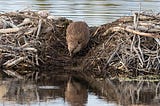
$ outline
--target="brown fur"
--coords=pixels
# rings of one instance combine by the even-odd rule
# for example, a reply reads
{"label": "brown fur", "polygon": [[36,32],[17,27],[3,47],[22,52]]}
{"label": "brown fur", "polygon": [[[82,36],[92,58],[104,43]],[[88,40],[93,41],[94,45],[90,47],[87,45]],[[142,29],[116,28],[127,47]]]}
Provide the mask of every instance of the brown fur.
{"label": "brown fur", "polygon": [[70,24],[67,28],[66,33],[66,39],[68,47],[69,52],[71,56],[76,53],[80,51],[80,50],[86,46],[90,38],[89,29],[88,25],[84,22],[80,21],[76,22],[74,22]]}

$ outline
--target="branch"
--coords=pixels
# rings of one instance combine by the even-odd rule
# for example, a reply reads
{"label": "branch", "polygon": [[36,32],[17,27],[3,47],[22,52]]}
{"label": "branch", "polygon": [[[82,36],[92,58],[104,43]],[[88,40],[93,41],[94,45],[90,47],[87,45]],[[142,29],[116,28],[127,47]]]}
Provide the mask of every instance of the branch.
{"label": "branch", "polygon": [[13,76],[11,77],[15,77],[19,79],[23,79],[23,77],[21,75],[14,71],[8,70],[3,70],[3,72],[4,72],[8,75]]}
{"label": "branch", "polygon": [[16,47],[8,45],[0,45],[0,51],[20,51],[18,52],[23,51],[31,51],[36,53],[37,51],[38,50],[32,47],[25,47],[29,44],[27,42],[26,45],[22,45],[21,47]]}
{"label": "branch", "polygon": [[6,33],[17,32],[21,29],[19,28],[8,28],[6,29],[0,29],[0,33]]}
{"label": "branch", "polygon": [[6,68],[14,66],[18,64],[28,58],[26,57],[20,57],[17,59],[13,59],[9,60],[3,64]]}
{"label": "branch", "polygon": [[142,36],[156,38],[160,38],[160,35],[158,35],[151,33],[147,33],[141,32],[137,30],[131,29],[127,27],[112,27],[110,28],[103,33],[103,35],[106,35],[111,32],[121,31],[122,30],[135,34]]}

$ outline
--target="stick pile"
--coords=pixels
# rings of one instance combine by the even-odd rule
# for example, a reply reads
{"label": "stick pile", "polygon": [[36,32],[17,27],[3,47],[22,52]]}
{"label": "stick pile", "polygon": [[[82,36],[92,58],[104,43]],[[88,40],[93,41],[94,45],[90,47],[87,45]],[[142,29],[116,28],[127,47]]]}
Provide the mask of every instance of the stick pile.
{"label": "stick pile", "polygon": [[[155,14],[147,13],[143,12],[145,13],[135,13],[134,16],[126,17],[121,18],[114,22],[110,24],[104,25],[99,27],[94,35],[102,39],[103,37],[103,40],[99,40],[100,44],[98,47],[92,49],[84,63],[84,70],[90,70],[94,72],[98,72],[100,74],[104,73],[103,74],[104,76],[109,75],[114,76],[116,75],[125,76],[127,72],[127,76],[133,76],[149,74],[155,74],[155,75],[159,74],[160,66],[160,16],[159,14]],[[114,67],[112,69],[108,68],[110,67]]]}
{"label": "stick pile", "polygon": [[[90,27],[90,32],[92,36],[88,45],[88,47],[83,50],[73,58],[70,58],[68,52],[65,37],[66,28],[68,24],[73,21],[61,17],[57,19],[49,14],[47,11],[41,11],[37,12],[29,11],[22,11],[18,12],[0,13],[0,61],[2,70],[9,75],[19,78],[24,78],[20,75],[27,73],[29,73],[38,68],[48,70],[58,69],[71,70],[90,71],[99,76],[116,76],[114,75],[123,76],[134,76],[148,74],[159,74],[160,66],[160,15],[143,12],[144,13],[136,13],[132,16],[120,18],[114,22],[102,25],[98,27]],[[27,69],[31,71],[24,71]],[[23,71],[20,71],[21,68]]]}
{"label": "stick pile", "polygon": [[[63,44],[63,48],[66,48],[65,42],[65,30],[64,30],[69,23],[70,21],[62,17],[60,18],[54,18],[56,17],[50,15],[47,11],[41,11],[37,12],[31,11],[21,11],[19,12],[0,13],[0,17],[0,61],[3,71],[9,75],[14,76],[19,78],[23,78],[14,70],[24,69],[22,70],[24,71],[19,73],[24,73],[26,68],[29,69],[35,69],[45,62],[48,58],[54,54],[53,58],[56,57],[59,52],[58,46],[62,46]],[[61,39],[63,39],[63,42],[61,42]]]}

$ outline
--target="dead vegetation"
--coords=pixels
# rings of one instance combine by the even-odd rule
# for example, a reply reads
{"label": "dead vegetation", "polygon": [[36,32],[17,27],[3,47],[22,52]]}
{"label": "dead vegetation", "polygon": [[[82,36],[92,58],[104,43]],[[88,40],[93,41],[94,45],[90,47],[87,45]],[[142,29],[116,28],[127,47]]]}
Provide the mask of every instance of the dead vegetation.
{"label": "dead vegetation", "polygon": [[[66,54],[67,56],[66,50],[67,52],[65,41],[65,31],[66,27],[71,21],[66,19],[62,17],[58,18],[53,17],[55,16],[50,16],[48,12],[46,11],[41,11],[37,12],[31,11],[22,11],[18,12],[0,13],[0,55],[1,69],[6,73],[9,75],[20,78],[24,78],[21,75],[28,73],[31,73],[43,64],[52,62],[56,65],[58,60],[60,64],[60,58],[64,58],[60,54]],[[58,59],[56,60],[53,59]]]}
{"label": "dead vegetation", "polygon": [[[122,77],[126,76],[130,77],[149,74],[150,75],[157,75],[159,74],[160,66],[160,39],[159,41],[160,35],[160,22],[159,24],[160,15],[158,14],[144,13],[135,13],[134,16],[128,17],[124,17],[112,23],[111,22],[111,26],[107,24],[99,27],[96,35],[94,36],[99,36],[105,39],[101,40],[100,39],[101,44],[91,50],[88,54],[89,58],[85,59],[84,66],[87,70],[94,71],[98,71],[99,75],[103,73],[103,76],[115,76]],[[98,32],[101,31],[100,33]]]}
{"label": "dead vegetation", "polygon": [[53,71],[57,69],[68,70],[84,71],[84,72],[88,71],[92,72],[96,76],[104,77],[108,76],[112,77],[116,76],[121,77],[127,76],[129,77],[148,74],[151,75],[155,75],[159,74],[160,66],[160,39],[159,41],[160,35],[160,15],[145,12],[141,13],[135,13],[134,16],[124,17],[119,19],[114,22],[102,25],[98,27],[90,27],[90,31],[92,36],[89,43],[87,48],[78,53],[74,58],[70,58],[68,52],[65,37],[66,26],[72,21],[61,17],[57,19],[45,11],[36,12],[30,11],[22,11],[18,12],[0,13],[0,55],[1,69],[9,75],[20,78],[24,78],[22,76],[33,72],[33,70],[51,70]]}

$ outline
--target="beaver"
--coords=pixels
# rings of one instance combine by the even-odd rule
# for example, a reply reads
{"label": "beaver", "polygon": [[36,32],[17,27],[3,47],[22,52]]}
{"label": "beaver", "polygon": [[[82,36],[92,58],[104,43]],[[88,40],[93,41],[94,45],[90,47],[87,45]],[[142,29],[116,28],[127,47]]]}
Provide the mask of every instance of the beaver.
{"label": "beaver", "polygon": [[88,42],[90,38],[89,28],[87,24],[85,22],[81,21],[76,21],[78,22],[72,22],[72,23],[68,25],[66,32],[66,39],[68,47],[69,53],[71,57],[75,54],[81,50],[81,49],[86,47]]}

